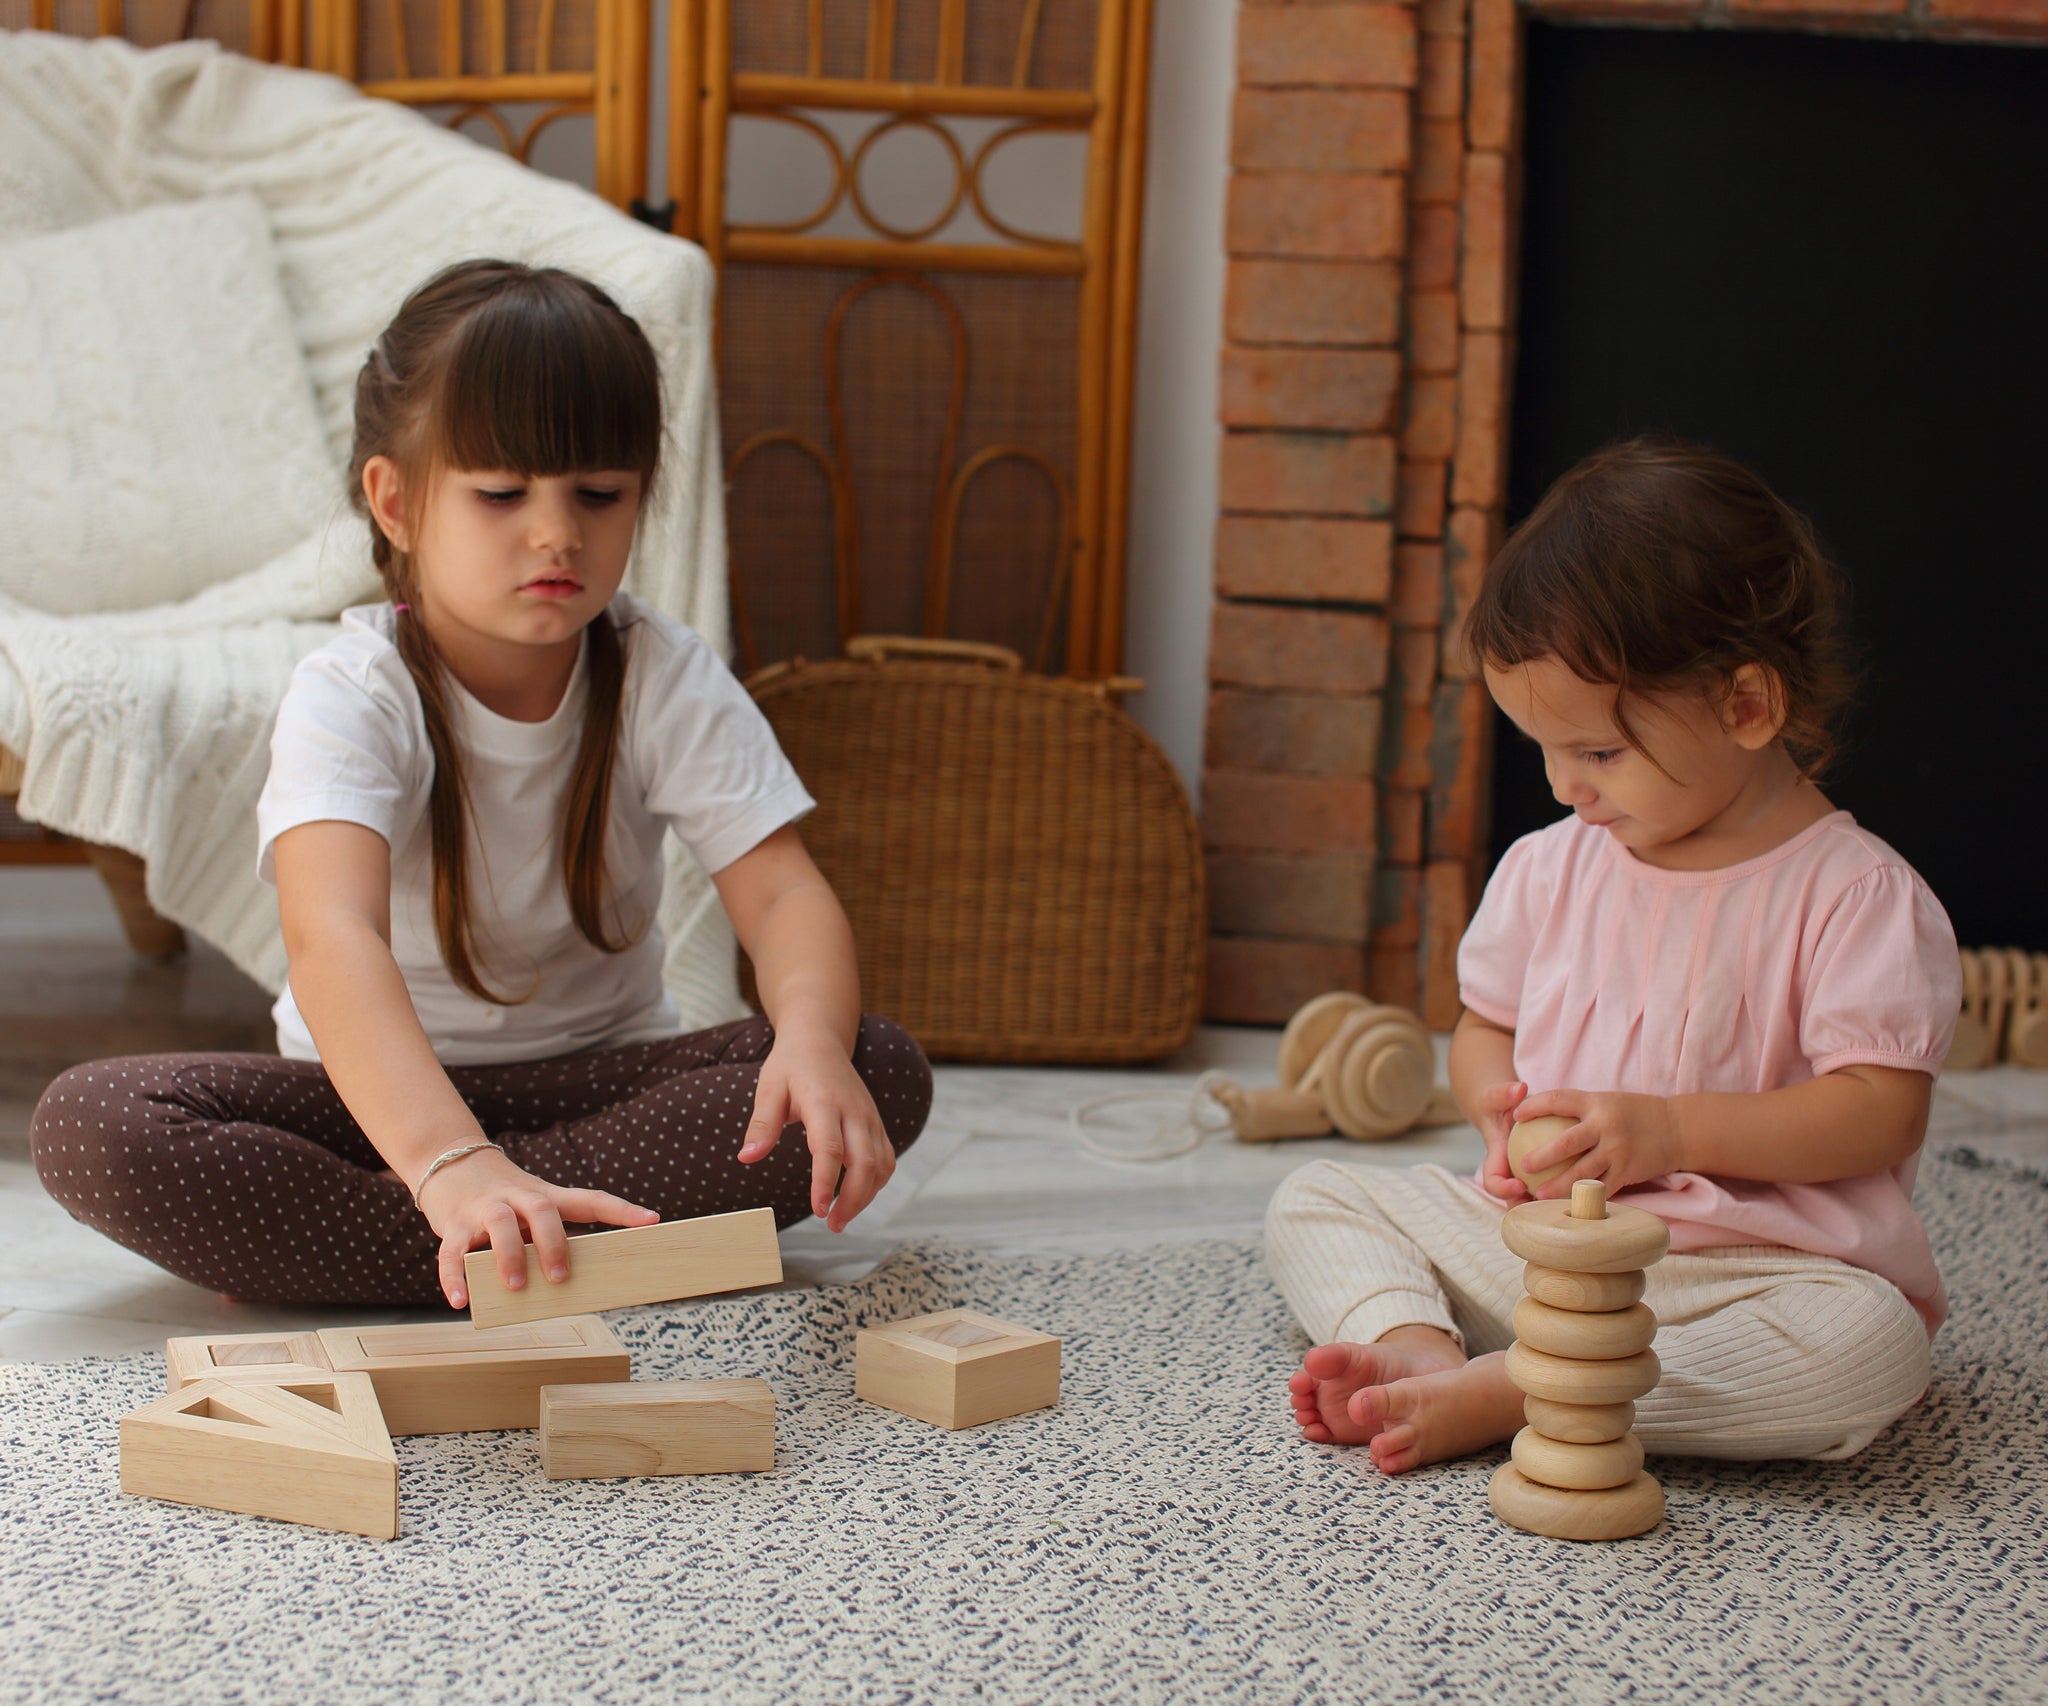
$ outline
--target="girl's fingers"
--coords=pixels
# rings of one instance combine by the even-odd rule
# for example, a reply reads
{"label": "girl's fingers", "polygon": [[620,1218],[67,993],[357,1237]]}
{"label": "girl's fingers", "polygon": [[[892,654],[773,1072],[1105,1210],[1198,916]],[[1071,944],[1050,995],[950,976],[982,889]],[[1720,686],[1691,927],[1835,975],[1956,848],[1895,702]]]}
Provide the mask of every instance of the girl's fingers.
{"label": "girl's fingers", "polygon": [[879,1190],[885,1178],[873,1148],[872,1135],[859,1122],[849,1121],[844,1127],[845,1171],[829,1223],[834,1231],[840,1230],[863,1210]]}
{"label": "girl's fingers", "polygon": [[535,1253],[538,1268],[549,1282],[558,1283],[568,1278],[569,1268],[566,1234],[562,1217],[553,1201],[543,1195],[525,1200],[518,1210]]}
{"label": "girl's fingers", "polygon": [[1574,1159],[1597,1146],[1597,1136],[1589,1126],[1582,1123],[1573,1126],[1529,1153],[1523,1160],[1524,1169],[1532,1174]]}
{"label": "girl's fingers", "polygon": [[822,1219],[828,1217],[835,1197],[845,1156],[843,1129],[836,1113],[829,1110],[803,1120],[813,1157],[811,1204],[813,1213]]}
{"label": "girl's fingers", "polygon": [[1547,1116],[1563,1116],[1578,1119],[1585,1113],[1585,1098],[1581,1092],[1564,1089],[1546,1091],[1529,1096],[1513,1108],[1513,1116],[1516,1122]]}
{"label": "girl's fingers", "polygon": [[764,1074],[759,1085],[753,1112],[737,1158],[744,1163],[756,1162],[772,1151],[790,1119],[789,1097],[786,1086],[779,1080],[772,1080]]}
{"label": "girl's fingers", "polygon": [[1527,1085],[1519,1081],[1512,1081],[1491,1087],[1480,1094],[1479,1102],[1483,1111],[1507,1113],[1514,1109],[1527,1092]]}
{"label": "girl's fingers", "polygon": [[657,1211],[637,1205],[610,1193],[591,1189],[558,1189],[554,1194],[553,1201],[563,1221],[575,1224],[602,1224],[618,1226],[631,1226],[652,1224],[661,1218]]}
{"label": "girl's fingers", "polygon": [[508,1289],[520,1289],[525,1285],[526,1269],[525,1243],[518,1215],[509,1203],[500,1202],[492,1205],[485,1218],[485,1230],[491,1248],[495,1251],[500,1279]]}
{"label": "girl's fingers", "polygon": [[467,1251],[467,1243],[451,1234],[442,1241],[438,1257],[438,1277],[444,1295],[453,1309],[462,1309],[467,1305],[465,1258]]}

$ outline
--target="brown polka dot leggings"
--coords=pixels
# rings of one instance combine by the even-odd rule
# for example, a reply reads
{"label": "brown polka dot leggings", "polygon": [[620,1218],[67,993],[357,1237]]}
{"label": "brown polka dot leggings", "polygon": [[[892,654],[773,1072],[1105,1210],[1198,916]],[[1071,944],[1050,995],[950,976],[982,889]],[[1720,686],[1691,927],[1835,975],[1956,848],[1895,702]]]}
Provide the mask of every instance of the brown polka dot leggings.
{"label": "brown polka dot leggings", "polygon": [[[437,1237],[350,1115],[318,1062],[225,1053],[142,1056],[88,1063],[65,1072],[44,1092],[30,1124],[33,1156],[44,1187],[75,1217],[185,1279],[244,1301],[425,1306],[443,1302],[436,1278]],[[521,1064],[449,1067],[449,1077],[484,1129],[521,1167],[558,1186],[607,1190],[671,1220],[769,1205],[782,1228],[808,1217],[811,1162],[801,1125],[789,1126],[771,1155],[747,1166],[735,1160],[751,1112],[760,1067],[774,1040],[769,1022],[759,1016],[678,1038]],[[930,1108],[932,1072],[916,1042],[893,1021],[864,1016],[852,1057],[899,1155],[920,1134]]]}

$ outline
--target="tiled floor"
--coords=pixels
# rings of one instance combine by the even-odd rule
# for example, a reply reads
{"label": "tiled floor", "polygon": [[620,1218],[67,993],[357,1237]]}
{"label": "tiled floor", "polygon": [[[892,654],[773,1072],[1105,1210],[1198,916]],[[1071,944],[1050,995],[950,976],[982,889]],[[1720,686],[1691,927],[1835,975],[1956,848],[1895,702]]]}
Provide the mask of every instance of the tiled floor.
{"label": "tiled floor", "polygon": [[[1069,1115],[1090,1099],[1134,1088],[1160,1092],[1158,1101],[1098,1110],[1101,1140],[1146,1148],[1158,1122],[1179,1125],[1197,1075],[1219,1067],[1252,1082],[1271,1082],[1275,1033],[1209,1028],[1183,1056],[1153,1069],[1113,1071],[942,1066],[930,1125],[880,1199],[839,1238],[806,1223],[782,1238],[791,1283],[854,1279],[903,1242],[942,1238],[992,1249],[1077,1251],[1256,1232],[1271,1188],[1291,1168],[1315,1156],[1469,1166],[1479,1153],[1476,1133],[1461,1126],[1367,1149],[1336,1139],[1250,1147],[1222,1137],[1162,1164],[1117,1164],[1093,1157],[1073,1142]],[[158,1349],[178,1332],[261,1330],[339,1319],[333,1314],[234,1304],[176,1279],[72,1221],[43,1194],[26,1155],[27,1119],[43,1084],[66,1065],[94,1056],[179,1048],[262,1048],[269,1039],[265,997],[207,948],[165,967],[133,960],[92,874],[80,870],[0,868],[0,1363]],[[1933,1140],[1966,1140],[1985,1151],[2048,1162],[2048,1076],[1997,1069],[1944,1081],[1937,1094]],[[351,1309],[350,1323],[406,1318]]]}

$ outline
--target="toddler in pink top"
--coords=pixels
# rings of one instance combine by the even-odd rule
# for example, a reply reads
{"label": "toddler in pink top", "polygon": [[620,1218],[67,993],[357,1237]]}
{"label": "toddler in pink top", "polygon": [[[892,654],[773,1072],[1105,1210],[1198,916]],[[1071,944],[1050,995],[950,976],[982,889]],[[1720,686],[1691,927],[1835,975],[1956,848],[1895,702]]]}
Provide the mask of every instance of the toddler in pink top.
{"label": "toddler in pink top", "polygon": [[1649,1277],[1664,1377],[1636,1417],[1646,1450],[1737,1457],[1842,1457],[1862,1448],[1925,1390],[1928,1338],[1946,1313],[1940,1278],[1910,1195],[1931,1094],[1961,1004],[1957,945],[1942,906],[1901,856],[1829,803],[1816,784],[1843,689],[1835,574],[1805,522],[1740,464],[1669,440],[1630,440],[1594,455],[1558,482],[1489,566],[1466,632],[1495,700],[1542,753],[1553,792],[1573,815],[1514,844],[1497,867],[1458,956],[1464,1013],[1451,1044],[1451,1087],[1487,1144],[1479,1177],[1318,1163],[1283,1184],[1268,1219],[1269,1262],[1316,1345],[1290,1381],[1290,1403],[1306,1439],[1361,1444],[1390,1472],[1507,1440],[1524,1419],[1502,1363],[1521,1266],[1499,1243],[1499,1213],[1530,1194],[1506,1166],[1507,1137],[1516,1120],[1563,1114],[1573,1126],[1526,1157],[1529,1173],[1564,1164],[1535,1194],[1559,1198],[1582,1178],[1670,1223],[1672,1252]]}

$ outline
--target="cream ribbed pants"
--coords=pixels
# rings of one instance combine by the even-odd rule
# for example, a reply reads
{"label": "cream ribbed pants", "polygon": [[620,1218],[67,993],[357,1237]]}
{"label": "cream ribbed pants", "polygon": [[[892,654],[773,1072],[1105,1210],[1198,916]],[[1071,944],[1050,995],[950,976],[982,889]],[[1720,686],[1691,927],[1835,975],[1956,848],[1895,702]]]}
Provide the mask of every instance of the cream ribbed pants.
{"label": "cream ribbed pants", "polygon": [[[1924,1394],[1929,1378],[1929,1338],[1919,1315],[1888,1280],[1837,1260],[1774,1246],[1731,1246],[1667,1256],[1647,1271],[1645,1301],[1657,1315],[1661,1383],[1637,1404],[1636,1429],[1648,1453],[1746,1459],[1842,1459],[1856,1454]],[[1523,1295],[1523,1263],[1500,1238],[1501,1213],[1472,1186],[1438,1167],[1354,1166],[1319,1160],[1296,1171],[1277,1190],[1265,1222],[1267,1264],[1300,1323],[1315,1340],[1371,1343],[1396,1326],[1422,1323],[1449,1332],[1475,1357],[1513,1343],[1510,1315]]]}

